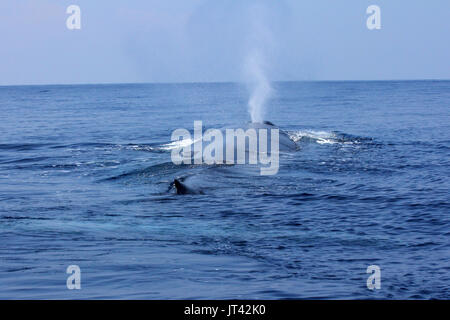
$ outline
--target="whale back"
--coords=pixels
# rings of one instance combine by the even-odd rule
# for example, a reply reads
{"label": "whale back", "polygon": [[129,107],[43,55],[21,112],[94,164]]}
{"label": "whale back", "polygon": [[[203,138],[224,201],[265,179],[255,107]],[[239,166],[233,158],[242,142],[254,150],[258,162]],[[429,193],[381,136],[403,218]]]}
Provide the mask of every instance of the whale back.
{"label": "whale back", "polygon": [[[240,127],[224,127],[220,129],[210,129],[200,132],[201,136],[197,137],[194,132],[194,139],[182,140],[177,141],[177,146],[173,147],[172,155],[176,155],[177,159],[185,164],[242,164],[246,163],[255,164],[256,161],[250,162],[248,160],[262,157],[266,158],[271,156],[276,153],[291,153],[298,150],[298,146],[290,137],[287,133],[268,121],[260,123],[249,123]],[[278,137],[278,144],[271,139]]]}
{"label": "whale back", "polygon": [[[225,163],[225,159],[233,159],[233,163],[248,163],[251,154],[258,154],[260,146],[260,142],[266,146],[267,155],[271,157],[272,151],[272,130],[278,129],[278,152],[295,152],[298,148],[295,142],[291,140],[287,133],[277,127],[270,122],[266,121],[263,123],[249,123],[242,128],[230,128],[228,127],[220,129],[223,138],[222,143],[222,150],[223,160]],[[242,150],[238,150],[238,144],[236,136],[232,141],[232,146],[226,146],[231,140],[227,139],[227,129],[232,129],[235,131],[241,129],[247,134],[248,129],[254,129],[254,133],[256,133],[256,141],[253,140],[254,143],[250,143],[250,138],[246,135],[245,142],[244,153],[240,152]],[[194,152],[194,159],[199,158],[206,162],[212,162],[211,158],[215,158],[215,154],[211,156],[210,154],[203,152],[200,154]],[[205,150],[205,147],[211,143],[211,141],[206,141],[203,138],[201,150]],[[262,139],[260,129],[265,129],[267,133]],[[231,156],[226,153],[233,149],[233,155]]]}

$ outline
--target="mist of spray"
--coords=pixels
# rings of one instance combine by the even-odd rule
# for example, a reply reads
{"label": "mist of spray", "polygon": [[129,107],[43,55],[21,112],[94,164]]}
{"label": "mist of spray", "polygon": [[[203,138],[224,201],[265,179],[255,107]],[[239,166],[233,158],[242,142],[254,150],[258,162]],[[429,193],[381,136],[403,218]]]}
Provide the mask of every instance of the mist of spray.
{"label": "mist of spray", "polygon": [[249,86],[251,91],[248,103],[248,108],[252,122],[262,123],[265,119],[266,107],[266,103],[272,94],[273,90],[267,77],[264,71],[264,61],[261,53],[257,51],[251,51],[246,58],[246,73],[249,80]]}
{"label": "mist of spray", "polygon": [[253,123],[262,123],[265,119],[267,103],[273,92],[272,88],[266,74],[267,70],[265,50],[272,45],[272,38],[267,26],[267,8],[262,4],[249,6],[249,11],[251,19],[250,22],[249,35],[247,39],[247,54],[244,63],[245,78],[250,91],[250,95],[248,103],[248,109]]}

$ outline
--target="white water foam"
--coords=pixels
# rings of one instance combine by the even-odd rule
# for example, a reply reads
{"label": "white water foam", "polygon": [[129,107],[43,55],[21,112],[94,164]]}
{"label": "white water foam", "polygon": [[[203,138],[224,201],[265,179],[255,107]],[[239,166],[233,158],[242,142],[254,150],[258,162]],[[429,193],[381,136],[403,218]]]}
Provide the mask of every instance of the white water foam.
{"label": "white water foam", "polygon": [[163,150],[171,150],[185,147],[191,145],[195,142],[193,139],[189,138],[187,139],[186,139],[175,141],[163,145],[158,149]]}
{"label": "white water foam", "polygon": [[304,130],[300,130],[296,131],[288,131],[287,133],[291,140],[295,142],[299,142],[307,140],[320,144],[351,144],[358,143],[355,141],[344,141],[336,135],[336,133],[324,131]]}

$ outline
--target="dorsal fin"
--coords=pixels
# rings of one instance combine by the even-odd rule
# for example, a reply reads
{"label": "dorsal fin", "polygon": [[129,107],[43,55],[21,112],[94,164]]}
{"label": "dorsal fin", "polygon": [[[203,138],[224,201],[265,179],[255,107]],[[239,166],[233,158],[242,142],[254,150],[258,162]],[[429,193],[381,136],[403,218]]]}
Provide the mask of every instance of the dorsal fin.
{"label": "dorsal fin", "polygon": [[176,189],[177,193],[178,194],[184,194],[188,193],[188,190],[178,179],[174,179],[174,185]]}

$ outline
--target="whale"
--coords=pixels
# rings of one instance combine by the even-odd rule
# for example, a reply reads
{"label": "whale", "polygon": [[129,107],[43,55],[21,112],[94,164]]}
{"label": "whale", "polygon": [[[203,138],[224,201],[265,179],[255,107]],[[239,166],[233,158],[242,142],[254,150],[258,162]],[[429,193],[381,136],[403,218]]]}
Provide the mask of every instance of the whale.
{"label": "whale", "polygon": [[[235,142],[233,142],[232,148],[234,156],[231,164],[220,164],[214,163],[213,159],[208,159],[208,156],[201,152],[192,152],[191,155],[193,164],[198,163],[203,164],[206,162],[208,167],[212,168],[225,165],[228,166],[235,166],[238,164],[245,164],[243,165],[239,165],[240,170],[254,170],[256,166],[246,166],[251,155],[259,151],[254,148],[258,149],[260,140],[264,138],[263,142],[267,141],[267,146],[272,146],[272,130],[277,129],[278,143],[278,148],[276,156],[278,167],[278,155],[284,153],[293,153],[299,149],[298,145],[292,140],[288,134],[269,121],[264,121],[261,123],[247,123],[241,130],[255,129],[257,142],[258,143],[251,145],[248,139],[245,144],[245,148],[244,152],[239,153]],[[189,185],[190,176],[185,177],[175,177],[171,185],[175,190],[177,195],[196,194],[204,194],[202,190],[205,187],[198,183],[195,185]],[[223,154],[225,155],[229,148],[228,148],[227,144],[230,140],[223,138]],[[267,134],[261,139],[259,129],[266,129]],[[218,130],[225,134],[227,130],[235,128],[226,127]],[[271,148],[270,147],[266,150],[268,155],[273,156]],[[263,167],[259,163],[256,167]]]}
{"label": "whale", "polygon": [[[279,151],[284,152],[294,152],[298,150],[299,148],[297,144],[293,141],[287,133],[287,132],[274,125],[272,122],[268,121],[263,121],[263,123],[249,123],[248,126],[249,128],[262,129],[267,129],[269,133],[273,129],[278,129],[279,131]],[[268,134],[269,138],[272,135]]]}
{"label": "whale", "polygon": [[178,195],[193,194],[202,194],[204,193],[200,190],[196,190],[192,189],[184,184],[178,179],[175,178],[173,182],[173,185]]}

